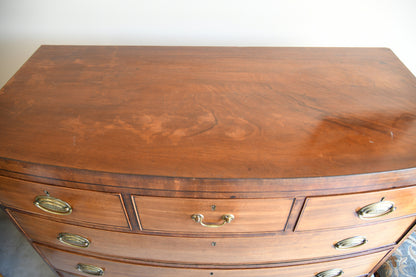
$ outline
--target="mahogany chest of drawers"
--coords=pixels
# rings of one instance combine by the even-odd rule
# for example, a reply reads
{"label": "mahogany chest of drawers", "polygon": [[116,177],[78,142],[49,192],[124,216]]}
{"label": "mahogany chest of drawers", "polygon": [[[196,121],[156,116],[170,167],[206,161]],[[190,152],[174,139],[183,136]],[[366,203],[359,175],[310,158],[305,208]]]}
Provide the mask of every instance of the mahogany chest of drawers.
{"label": "mahogany chest of drawers", "polygon": [[371,275],[415,228],[416,212],[416,79],[388,48],[294,48],[41,46],[0,92],[0,205],[58,276],[197,276],[238,277],[285,276],[347,277]]}

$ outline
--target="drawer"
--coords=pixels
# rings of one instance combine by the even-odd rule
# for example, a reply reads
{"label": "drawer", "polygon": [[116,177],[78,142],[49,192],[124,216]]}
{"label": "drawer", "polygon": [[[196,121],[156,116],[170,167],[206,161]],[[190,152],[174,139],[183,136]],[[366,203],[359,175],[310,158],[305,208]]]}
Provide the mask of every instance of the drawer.
{"label": "drawer", "polygon": [[[140,196],[133,196],[133,200],[136,207],[138,218],[143,230],[150,231],[180,232],[191,233],[210,233],[215,232],[234,233],[242,232],[246,233],[255,232],[274,232],[284,230],[293,201],[293,199],[282,198],[274,199],[200,199],[178,198],[171,198]],[[198,217],[192,218],[193,215],[202,215],[204,218]],[[213,225],[223,225],[216,228],[209,228]],[[227,216],[232,216],[231,220],[227,220]]]}
{"label": "drawer", "polygon": [[161,277],[175,277],[179,276],[184,277],[202,277],[204,276],[209,277],[213,276],[222,277],[262,277],[283,276],[287,277],[314,276],[318,273],[333,269],[341,269],[345,272],[341,277],[355,277],[369,273],[375,266],[387,253],[386,251],[341,260],[297,266],[271,268],[251,269],[205,269],[189,268],[161,267],[140,265],[123,262],[118,262],[76,254],[51,248],[46,246],[34,244],[39,250],[56,269],[70,273],[79,274],[83,276],[92,276],[89,274],[84,274],[77,270],[77,265],[81,264],[94,266],[102,269],[104,276],[109,277],[121,276],[128,277],[152,277],[156,276]]}
{"label": "drawer", "polygon": [[[307,198],[303,211],[296,227],[296,231],[313,230],[352,226],[372,223],[388,219],[410,215],[416,213],[416,187],[411,187],[399,189],[387,190],[376,192],[319,197],[313,197]],[[375,212],[373,218],[362,219],[358,214],[360,210],[371,211]],[[390,203],[385,201],[389,201],[394,204],[394,208],[390,209]]]}
{"label": "drawer", "polygon": [[[32,240],[71,251],[75,250],[85,254],[100,255],[104,256],[158,261],[172,263],[203,264],[242,264],[271,263],[343,255],[353,252],[367,250],[393,244],[402,236],[402,232],[408,228],[413,222],[414,218],[406,218],[380,224],[338,231],[289,233],[281,235],[262,237],[206,238],[172,237],[115,232],[94,229],[55,222],[16,212],[11,212],[14,218],[18,224]],[[354,248],[339,250],[333,246],[338,242],[355,236],[363,236],[368,240],[365,244]],[[88,247],[82,248],[67,245],[57,239],[61,233],[65,233],[70,243],[73,236],[85,238],[89,243]]]}
{"label": "drawer", "polygon": [[[76,189],[53,186],[39,183],[29,182],[0,176],[0,203],[4,206],[20,210],[53,218],[58,220],[76,223],[84,223],[100,226],[107,226],[111,228],[116,228],[129,230],[130,228],[122,201],[121,195],[117,194]],[[46,198],[39,200],[41,207],[46,207],[45,211],[34,204],[34,202],[38,196],[47,196],[48,193],[51,198]],[[50,211],[55,212],[58,210],[60,214],[51,213]],[[67,212],[70,208],[71,212]]]}

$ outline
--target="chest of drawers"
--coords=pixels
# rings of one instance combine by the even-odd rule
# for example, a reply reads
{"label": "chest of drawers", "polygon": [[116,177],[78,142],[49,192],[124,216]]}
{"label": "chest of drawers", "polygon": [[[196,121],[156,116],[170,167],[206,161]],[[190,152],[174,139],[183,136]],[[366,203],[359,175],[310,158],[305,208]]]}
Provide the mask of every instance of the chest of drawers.
{"label": "chest of drawers", "polygon": [[415,228],[416,212],[416,80],[389,49],[330,48],[136,47],[93,46],[41,46],[0,92],[0,205],[58,276],[208,276],[231,277],[288,276],[347,277],[371,275]]}

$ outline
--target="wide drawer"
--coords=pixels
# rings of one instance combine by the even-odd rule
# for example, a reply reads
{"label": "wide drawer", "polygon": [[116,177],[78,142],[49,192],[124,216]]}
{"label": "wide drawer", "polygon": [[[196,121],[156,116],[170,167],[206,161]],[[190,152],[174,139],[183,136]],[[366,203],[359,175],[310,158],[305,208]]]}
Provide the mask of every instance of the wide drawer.
{"label": "wide drawer", "polygon": [[94,266],[101,269],[106,277],[118,276],[131,277],[152,277],[156,276],[161,277],[175,277],[179,276],[186,277],[204,276],[235,277],[251,277],[282,276],[289,277],[310,276],[312,277],[321,272],[333,269],[341,269],[344,273],[341,277],[355,277],[369,273],[375,266],[387,253],[387,251],[380,252],[358,257],[334,261],[296,266],[271,268],[251,269],[205,269],[189,268],[161,267],[140,265],[122,262],[118,262],[76,254],[69,252],[59,250],[41,245],[34,244],[40,251],[56,269],[70,273],[79,274],[83,276],[92,276],[88,274],[81,273],[77,268],[86,268],[86,266]]}
{"label": "wide drawer", "polygon": [[[81,223],[100,226],[109,226],[109,228],[130,229],[120,194],[91,191],[53,186],[44,184],[19,180],[0,176],[0,203],[4,206],[28,212],[45,216],[59,220],[75,223]],[[51,196],[52,201],[47,198],[38,201],[45,201],[39,205],[45,209],[38,208],[34,203],[38,196],[43,197]]]}
{"label": "wide drawer", "polygon": [[[296,231],[313,230],[353,226],[377,222],[388,219],[410,215],[416,213],[416,187],[409,187],[407,188],[387,190],[377,192],[350,194],[334,196],[316,197],[307,198],[303,211],[296,227]],[[371,214],[372,218],[361,218],[359,214],[363,212]]]}
{"label": "wide drawer", "polygon": [[[143,230],[152,231],[159,231],[195,233],[203,233],[222,232],[226,233],[251,232],[274,232],[284,230],[293,201],[293,199],[284,198],[270,199],[200,199],[178,198],[170,198],[139,196],[132,196],[135,205],[137,209],[138,219],[141,224]],[[191,217],[197,215],[202,215],[203,219],[198,222]],[[232,220],[227,224],[225,216],[233,216]],[[217,228],[210,228],[218,225],[222,225]]]}
{"label": "wide drawer", "polygon": [[[406,218],[380,224],[338,231],[292,233],[263,237],[205,238],[191,237],[173,237],[114,232],[76,226],[47,220],[16,212],[12,212],[13,217],[26,234],[34,241],[70,250],[82,251],[81,253],[104,256],[157,261],[172,263],[195,264],[241,264],[274,263],[288,261],[343,255],[357,251],[362,251],[392,244],[397,241],[413,222],[414,218]],[[357,236],[364,236],[368,241],[360,246],[342,250],[334,247],[335,243]],[[79,247],[79,238],[88,242],[88,246]]]}

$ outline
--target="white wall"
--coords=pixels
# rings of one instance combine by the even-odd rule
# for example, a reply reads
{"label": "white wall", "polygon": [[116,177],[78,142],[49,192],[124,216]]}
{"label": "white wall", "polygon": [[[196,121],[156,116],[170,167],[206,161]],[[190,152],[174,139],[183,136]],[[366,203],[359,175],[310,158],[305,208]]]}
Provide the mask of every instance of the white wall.
{"label": "white wall", "polygon": [[36,49],[40,44],[95,44],[134,45],[192,45],[261,46],[379,46],[391,48],[416,76],[416,0],[269,0],[114,0],[0,0],[0,87],[4,84]]}

